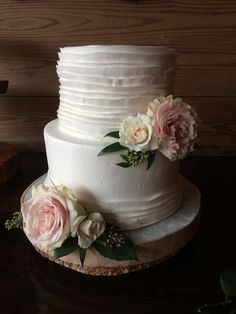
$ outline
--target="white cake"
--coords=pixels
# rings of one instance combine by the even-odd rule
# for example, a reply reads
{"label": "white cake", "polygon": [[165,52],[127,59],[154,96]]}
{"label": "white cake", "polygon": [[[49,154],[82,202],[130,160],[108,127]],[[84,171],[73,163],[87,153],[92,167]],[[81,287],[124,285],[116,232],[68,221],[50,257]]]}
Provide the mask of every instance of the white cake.
{"label": "white cake", "polygon": [[85,207],[91,211],[102,213],[106,221],[123,229],[134,229],[153,224],[172,214],[180,207],[182,199],[182,186],[178,166],[178,161],[171,161],[158,152],[150,169],[146,170],[146,164],[142,163],[137,166],[126,168],[122,168],[116,165],[120,160],[120,151],[101,156],[97,154],[106,146],[115,140],[109,137],[104,137],[108,132],[117,131],[123,119],[128,116],[146,112],[148,103],[158,96],[167,96],[173,92],[176,53],[172,50],[164,47],[134,46],[82,46],[61,48],[57,68],[60,84],[60,105],[58,111],[58,119],[51,122],[45,127],[44,132],[49,172],[45,184],[50,185],[63,185],[71,189]]}

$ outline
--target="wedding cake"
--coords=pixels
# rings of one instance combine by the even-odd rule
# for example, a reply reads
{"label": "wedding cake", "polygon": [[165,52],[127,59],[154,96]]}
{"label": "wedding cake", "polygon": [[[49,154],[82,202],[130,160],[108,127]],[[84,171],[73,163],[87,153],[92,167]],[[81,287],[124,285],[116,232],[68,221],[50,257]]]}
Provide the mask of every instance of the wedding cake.
{"label": "wedding cake", "polygon": [[[23,230],[33,245],[44,255],[74,269],[91,274],[117,274],[138,269],[172,254],[185,245],[194,232],[196,218],[198,214],[200,197],[195,187],[179,174],[179,161],[192,152],[197,134],[197,118],[195,110],[181,99],[173,97],[173,91],[176,63],[176,53],[171,49],[159,46],[96,45],[92,46],[64,47],[60,49],[57,69],[60,85],[60,100],[58,118],[45,125],[44,134],[49,172],[32,184],[22,198],[21,214],[23,219]],[[84,268],[85,253],[87,264]]]}
{"label": "wedding cake", "polygon": [[120,159],[120,151],[98,157],[98,153],[107,144],[115,140],[110,137],[104,137],[105,134],[119,129],[121,122],[128,116],[146,112],[148,103],[157,97],[171,94],[173,90],[176,55],[173,50],[162,47],[113,46],[82,46],[61,48],[57,68],[60,84],[60,103],[58,111],[58,119],[51,122],[46,126],[44,133],[49,170],[46,184],[61,185],[69,187],[85,207],[103,214],[107,221],[123,229],[134,229],[149,225],[165,218],[173,213],[179,208],[182,198],[182,189],[181,178],[178,171],[178,161],[171,161],[158,152],[151,168],[145,171],[145,162],[135,167],[123,168],[116,165]]}

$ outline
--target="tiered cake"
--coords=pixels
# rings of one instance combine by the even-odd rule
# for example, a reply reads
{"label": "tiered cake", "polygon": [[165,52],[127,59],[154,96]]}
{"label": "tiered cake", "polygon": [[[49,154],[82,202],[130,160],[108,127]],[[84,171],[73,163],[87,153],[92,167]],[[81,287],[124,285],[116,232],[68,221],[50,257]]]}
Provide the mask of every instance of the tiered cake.
{"label": "tiered cake", "polygon": [[60,84],[60,102],[57,119],[46,125],[44,132],[49,172],[33,183],[22,196],[21,205],[24,232],[37,250],[44,256],[63,265],[87,274],[100,275],[117,275],[148,267],[174,254],[191,239],[196,229],[200,203],[200,195],[194,185],[179,174],[179,161],[192,151],[197,132],[197,118],[195,110],[181,99],[172,97],[174,80],[176,55],[173,50],[163,47],[117,46],[86,46],[61,48],[57,68]]}
{"label": "tiered cake", "polygon": [[116,165],[120,160],[120,152],[114,152],[110,154],[98,157],[98,153],[107,145],[115,141],[110,137],[104,137],[107,133],[118,130],[123,119],[128,116],[146,112],[148,103],[158,96],[166,96],[172,93],[174,81],[176,55],[173,50],[164,47],[126,46],[82,46],[61,48],[57,68],[60,84],[60,105],[58,111],[58,118],[47,125],[44,132],[49,170],[45,185],[63,185],[71,189],[85,207],[92,211],[100,212],[104,216],[106,221],[124,229],[130,230],[153,224],[174,213],[181,206],[182,196],[182,186],[178,168],[178,161],[171,161],[158,152],[151,168],[146,171],[146,165],[142,163],[136,167],[122,168]]}

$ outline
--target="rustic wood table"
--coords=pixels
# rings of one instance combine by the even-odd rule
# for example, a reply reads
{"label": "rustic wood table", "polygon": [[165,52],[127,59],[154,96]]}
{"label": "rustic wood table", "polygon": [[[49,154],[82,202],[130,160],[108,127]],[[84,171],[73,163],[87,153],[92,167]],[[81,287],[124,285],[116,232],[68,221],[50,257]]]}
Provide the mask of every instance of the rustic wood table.
{"label": "rustic wood table", "polygon": [[202,209],[200,225],[195,237],[184,249],[171,259],[145,270],[117,277],[94,277],[81,274],[60,266],[45,259],[35,251],[21,230],[6,231],[4,227],[4,221],[11,216],[13,212],[19,209],[19,202],[21,194],[31,182],[47,171],[46,158],[44,154],[36,153],[26,153],[21,155],[21,173],[0,186],[0,244],[0,301],[2,314],[17,313],[50,313],[111,314],[115,313],[144,314],[148,313],[171,314],[178,313],[187,314],[196,313],[198,306],[208,303],[214,303],[222,300],[223,296],[219,282],[219,274],[222,269],[236,265],[235,226],[236,217],[235,204],[236,157],[190,157],[182,163],[181,172],[195,183],[202,193]]}

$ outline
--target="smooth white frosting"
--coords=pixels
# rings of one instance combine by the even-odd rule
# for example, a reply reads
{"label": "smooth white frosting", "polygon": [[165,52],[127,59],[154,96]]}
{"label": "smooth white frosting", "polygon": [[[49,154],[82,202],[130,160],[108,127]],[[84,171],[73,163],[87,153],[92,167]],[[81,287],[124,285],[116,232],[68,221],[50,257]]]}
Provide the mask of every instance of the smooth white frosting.
{"label": "smooth white frosting", "polygon": [[149,102],[159,95],[167,95],[172,93],[174,81],[175,63],[176,55],[173,50],[165,47],[108,45],[109,46],[91,46],[69,47],[61,48],[57,68],[60,85],[60,105],[58,111],[59,122],[66,132],[80,138],[91,139],[100,139],[106,134],[111,131],[118,130],[121,121],[130,114],[136,114],[139,112],[146,112],[148,102]]}
{"label": "smooth white frosting", "polygon": [[178,162],[172,162],[157,152],[154,163],[148,171],[145,170],[146,164],[141,164],[137,167],[128,168],[122,168],[116,165],[120,160],[119,153],[113,153],[105,156],[97,157],[98,153],[104,146],[103,142],[80,139],[76,138],[65,133],[61,128],[57,119],[46,125],[44,132],[46,147],[49,170],[47,179],[45,183],[48,185],[63,185],[71,188],[73,192],[79,199],[84,206],[93,211],[98,211],[102,213],[107,221],[116,225],[124,229],[134,229],[154,223],[165,218],[177,210],[181,203],[182,199],[182,190],[181,179],[178,170]]}

